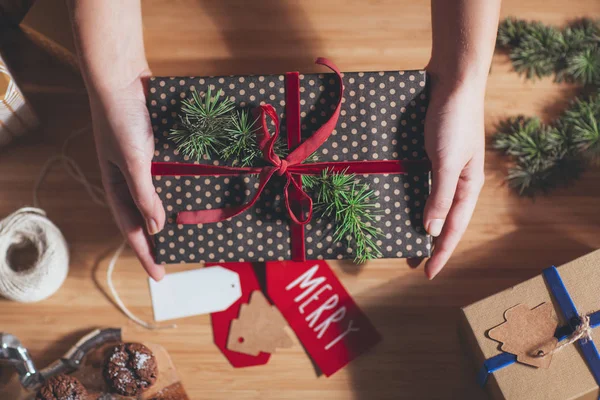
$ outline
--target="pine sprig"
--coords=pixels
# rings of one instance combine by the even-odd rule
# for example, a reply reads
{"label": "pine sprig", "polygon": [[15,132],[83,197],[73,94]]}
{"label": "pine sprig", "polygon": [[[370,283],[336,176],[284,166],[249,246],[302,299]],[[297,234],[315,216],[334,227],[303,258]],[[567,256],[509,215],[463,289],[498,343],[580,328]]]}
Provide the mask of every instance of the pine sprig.
{"label": "pine sprig", "polygon": [[192,91],[192,98],[182,100],[180,119],[181,128],[171,130],[170,134],[171,138],[177,145],[178,151],[196,161],[200,161],[205,156],[210,158],[220,151],[225,143],[225,132],[231,121],[229,114],[235,107],[234,103],[228,98],[222,100],[218,99],[224,94],[220,89],[214,97],[210,87],[203,99],[196,91]]}
{"label": "pine sprig", "polygon": [[355,262],[363,263],[371,259],[380,258],[382,254],[376,242],[378,237],[382,236],[381,230],[375,227],[375,219],[373,215],[377,208],[376,195],[366,184],[359,183],[354,174],[338,173],[330,173],[326,169],[321,175],[313,176],[303,175],[303,183],[306,189],[314,191],[316,195],[315,212],[326,218],[332,218],[335,222],[334,241],[346,241],[349,247],[355,247]]}
{"label": "pine sprig", "polygon": [[565,80],[585,85],[594,83],[598,84],[600,80],[600,22],[587,19],[576,20],[563,29],[550,26],[534,21],[526,21],[513,18],[506,18],[499,26],[497,38],[498,47],[508,50],[510,59],[515,70],[529,79],[540,78],[554,74],[557,81]]}
{"label": "pine sprig", "polygon": [[570,79],[576,82],[579,82],[584,85],[600,83],[600,49],[587,48],[575,53],[567,60],[567,64],[565,70],[566,75],[570,77]]}
{"label": "pine sprig", "polygon": [[255,160],[261,157],[261,153],[256,140],[256,120],[251,120],[248,110],[243,110],[240,112],[234,113],[231,117],[231,123],[225,129],[228,134],[226,138],[226,144],[222,149],[221,153],[224,159],[231,160],[233,165],[239,164],[242,166],[249,166],[253,164]]}
{"label": "pine sprig", "polygon": [[564,129],[569,131],[572,137],[573,145],[582,157],[596,165],[600,165],[600,93],[585,99],[579,99],[575,100],[566,112],[561,121],[564,126]]}
{"label": "pine sprig", "polygon": [[[258,147],[256,135],[256,120],[252,120],[247,109],[234,112],[235,104],[228,98],[222,98],[223,92],[220,88],[214,97],[210,87],[202,99],[197,92],[193,90],[191,99],[183,99],[179,117],[181,127],[170,131],[171,138],[177,145],[178,151],[196,161],[200,161],[204,156],[209,158],[216,157],[231,161],[233,165],[249,166],[257,164],[262,158],[262,153]],[[279,156],[284,158],[287,154],[287,147],[280,138],[275,142],[274,151]]]}
{"label": "pine sprig", "polygon": [[556,67],[559,62],[561,56],[566,50],[564,39],[562,32],[555,28],[546,26],[540,24],[529,30],[529,33],[520,39],[519,45],[512,50],[509,55],[515,70],[519,73],[525,75],[528,79],[539,78],[552,75],[556,71]]}
{"label": "pine sprig", "polygon": [[510,168],[507,178],[509,185],[523,195],[533,195],[540,191],[545,192],[555,187],[565,185],[577,178],[589,163],[600,164],[600,95],[597,88],[600,83],[600,22],[584,18],[573,22],[561,30],[541,23],[507,18],[498,27],[497,46],[507,50],[515,70],[530,79],[553,75],[556,81],[566,81],[580,84],[596,94],[586,98],[576,99],[562,115],[550,124],[544,124],[538,118],[512,117],[498,125],[498,132],[493,139],[493,147],[510,157],[514,162],[514,166]]}
{"label": "pine sprig", "polygon": [[541,24],[536,22],[530,22],[512,17],[508,17],[499,24],[497,36],[497,45],[502,48],[508,48],[518,46],[523,38],[527,36]]}
{"label": "pine sprig", "polygon": [[567,185],[580,176],[587,162],[600,163],[600,94],[584,99],[577,99],[561,117],[549,125],[543,124],[539,119],[522,117],[511,118],[499,124],[498,132],[493,139],[493,147],[515,160],[515,166],[510,168],[507,178],[509,185],[522,195],[533,195],[539,192],[546,192],[555,187]]}

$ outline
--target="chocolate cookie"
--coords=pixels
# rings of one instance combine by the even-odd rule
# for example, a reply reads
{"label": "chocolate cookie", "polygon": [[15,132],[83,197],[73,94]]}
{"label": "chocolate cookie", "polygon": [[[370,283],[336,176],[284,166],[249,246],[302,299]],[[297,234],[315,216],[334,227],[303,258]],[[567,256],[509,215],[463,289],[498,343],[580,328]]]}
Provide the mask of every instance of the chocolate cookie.
{"label": "chocolate cookie", "polygon": [[189,400],[181,383],[177,382],[163,389],[150,398],[150,400]]}
{"label": "chocolate cookie", "polygon": [[38,392],[36,396],[36,400],[85,400],[87,397],[87,392],[84,386],[75,378],[68,375],[62,374],[48,379]]}
{"label": "chocolate cookie", "polygon": [[104,370],[104,376],[111,389],[117,393],[124,396],[134,396],[143,392],[156,382],[158,374],[158,370],[156,360],[152,352],[144,345],[137,343],[122,343],[112,349],[108,356]]}

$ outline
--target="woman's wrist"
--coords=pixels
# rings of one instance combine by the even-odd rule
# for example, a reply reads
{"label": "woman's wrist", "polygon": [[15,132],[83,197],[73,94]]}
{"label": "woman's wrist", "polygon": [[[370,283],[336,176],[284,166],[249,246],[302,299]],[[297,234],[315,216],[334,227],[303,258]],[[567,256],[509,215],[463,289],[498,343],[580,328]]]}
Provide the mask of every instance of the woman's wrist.
{"label": "woman's wrist", "polygon": [[436,70],[427,69],[428,77],[432,91],[432,97],[431,101],[448,101],[454,99],[461,99],[470,98],[474,107],[477,104],[483,104],[487,80],[487,76],[482,77],[480,74],[476,73],[471,74],[462,72],[459,74],[444,72],[440,73]]}
{"label": "woman's wrist", "polygon": [[97,99],[112,98],[124,92],[128,92],[139,88],[139,82],[145,78],[151,76],[151,72],[146,61],[145,60],[125,65],[116,65],[110,70],[96,71],[93,69],[82,70],[89,96]]}
{"label": "woman's wrist", "polygon": [[452,63],[441,63],[432,58],[426,68],[430,80],[433,87],[447,93],[451,93],[469,91],[475,95],[479,95],[483,98],[489,72],[489,65],[476,62],[462,63],[465,65],[452,65]]}

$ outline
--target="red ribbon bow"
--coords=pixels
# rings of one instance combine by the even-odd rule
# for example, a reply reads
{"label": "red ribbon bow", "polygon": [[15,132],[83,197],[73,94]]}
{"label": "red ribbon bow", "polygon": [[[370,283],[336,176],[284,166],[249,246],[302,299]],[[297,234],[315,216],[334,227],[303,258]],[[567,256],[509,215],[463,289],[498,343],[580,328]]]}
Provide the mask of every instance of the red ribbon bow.
{"label": "red ribbon bow", "polygon": [[[344,88],[341,73],[333,63],[323,58],[317,58],[316,63],[330,68],[340,80],[339,100],[330,118],[309,138],[301,143],[299,84],[299,76],[297,72],[286,73],[286,110],[288,138],[288,145],[291,151],[285,159],[280,159],[273,149],[279,134],[279,118],[274,108],[270,105],[263,105],[259,108],[261,126],[257,133],[258,145],[262,152],[264,158],[270,165],[263,167],[233,167],[183,163],[157,162],[152,163],[152,175],[198,176],[202,175],[237,176],[244,174],[259,174],[259,187],[251,200],[244,204],[232,207],[179,212],[177,216],[177,224],[202,224],[219,222],[241,214],[255,204],[268,182],[274,174],[285,177],[284,196],[287,211],[293,223],[291,232],[292,240],[292,258],[297,261],[305,261],[303,226],[312,219],[313,200],[302,188],[301,175],[316,175],[327,169],[330,173],[343,172],[349,174],[392,174],[405,173],[409,170],[414,171],[429,171],[429,162],[425,160],[346,161],[340,162],[302,163],[326,141],[335,128],[340,114]],[[267,116],[274,122],[275,129],[273,134],[269,133]]]}

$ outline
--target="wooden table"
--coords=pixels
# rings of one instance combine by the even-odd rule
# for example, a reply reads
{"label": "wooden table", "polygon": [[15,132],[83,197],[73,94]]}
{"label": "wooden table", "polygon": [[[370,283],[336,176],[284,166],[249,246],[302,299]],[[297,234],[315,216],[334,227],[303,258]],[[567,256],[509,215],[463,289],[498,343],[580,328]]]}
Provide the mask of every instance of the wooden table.
{"label": "wooden table", "polygon": [[[420,268],[411,269],[404,260],[379,260],[360,267],[348,263],[332,262],[336,273],[385,338],[382,343],[331,378],[317,378],[308,358],[300,346],[277,353],[266,366],[234,370],[213,344],[209,316],[200,316],[180,320],[176,331],[145,331],[124,317],[105,294],[105,275],[108,259],[120,239],[109,212],[94,205],[82,188],[59,167],[53,168],[41,192],[42,205],[64,233],[71,247],[71,271],[63,288],[50,299],[36,304],[17,304],[0,299],[0,330],[16,334],[28,347],[40,367],[59,357],[83,333],[97,326],[120,326],[137,339],[161,344],[169,350],[192,399],[401,399],[479,398],[483,392],[475,385],[473,371],[460,346],[456,331],[459,308],[533,276],[549,265],[562,263],[600,247],[600,169],[590,170],[574,185],[535,200],[517,198],[504,186],[505,162],[490,150],[486,162],[487,180],[470,227],[449,265],[437,279],[428,282]],[[287,70],[315,71],[312,61],[318,54],[332,58],[344,71],[423,68],[428,59],[431,45],[428,1],[369,0],[291,1],[272,0],[240,1],[181,0],[169,5],[166,1],[148,0],[144,2],[144,19],[147,54],[155,74],[176,75],[283,72]],[[5,216],[19,207],[30,204],[33,182],[46,158],[57,152],[68,133],[90,120],[86,94],[79,78],[42,56],[23,47],[14,50],[22,85],[44,124],[42,131],[0,152],[0,215]],[[552,118],[576,92],[576,88],[552,83],[551,79],[526,83],[512,71],[506,55],[495,55],[487,92],[486,127],[490,136],[498,119],[521,113]],[[600,17],[600,3],[596,0],[506,0],[501,13],[558,24],[580,16]],[[119,262],[114,280],[126,304],[137,314],[149,321],[152,317],[147,279],[130,251]],[[92,179],[98,182],[92,138],[78,138],[72,152]],[[169,271],[178,271],[198,265],[169,267]]]}

